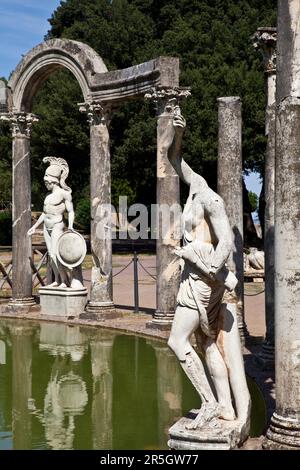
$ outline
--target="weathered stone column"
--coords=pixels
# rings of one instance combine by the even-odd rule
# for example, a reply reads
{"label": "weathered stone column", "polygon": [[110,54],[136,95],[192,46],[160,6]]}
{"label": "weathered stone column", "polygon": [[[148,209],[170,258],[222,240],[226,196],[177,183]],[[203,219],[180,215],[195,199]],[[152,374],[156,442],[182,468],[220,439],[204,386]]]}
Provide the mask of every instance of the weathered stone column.
{"label": "weathered stone column", "polygon": [[300,31],[299,17],[300,13],[300,0],[278,0],[277,46],[276,119],[275,187],[275,365],[276,387],[276,410],[271,419],[271,423],[264,442],[264,447],[271,449],[300,449],[300,395],[299,391],[300,377],[300,317],[299,313],[300,297],[300,276],[299,271],[300,249],[300,215],[299,210],[300,188]]}
{"label": "weathered stone column", "polygon": [[31,246],[31,238],[27,236],[27,232],[31,226],[31,183],[30,160],[30,142],[31,130],[33,123],[37,121],[37,117],[32,114],[20,112],[21,113],[11,113],[1,116],[1,119],[9,120],[12,132],[13,142],[12,148],[13,152],[13,194],[12,198],[13,208],[13,224],[12,228],[13,236],[13,263],[12,284],[13,282],[11,305],[29,306],[34,304],[32,293],[32,273],[30,263],[30,259],[32,251]]}
{"label": "weathered stone column", "polygon": [[115,313],[112,294],[112,248],[111,225],[111,175],[110,152],[110,142],[108,126],[109,124],[109,108],[103,106],[98,102],[80,104],[80,111],[86,112],[90,125],[90,186],[91,208],[91,250],[94,264],[92,270],[90,299],[86,308],[87,313],[94,315],[98,318],[110,316]]}
{"label": "weathered stone column", "polygon": [[[173,252],[174,248],[180,245],[180,237],[178,228],[180,224],[179,215],[179,210],[177,217],[175,207],[180,208],[180,201],[179,178],[168,159],[167,150],[163,145],[163,138],[165,130],[172,122],[174,114],[174,109],[179,99],[183,98],[189,95],[189,91],[182,89],[170,89],[161,88],[152,90],[144,96],[154,101],[157,111],[157,180],[156,235],[156,310],[152,321],[148,326],[161,329],[170,328],[174,317],[176,302],[180,279],[179,259]],[[171,215],[169,228],[166,230],[166,223],[167,219],[164,215],[173,213],[171,208],[175,209],[173,219]]]}
{"label": "weathered stone column", "polygon": [[219,125],[218,144],[218,192],[224,201],[227,213],[233,232],[234,243],[233,250],[227,262],[229,267],[236,275],[238,280],[238,284],[233,294],[230,295],[229,301],[236,304],[237,310],[238,324],[241,340],[244,343],[248,333],[244,318],[244,274],[243,251],[243,189],[242,160],[242,107],[240,97],[220,97],[218,100],[218,121]]}
{"label": "weathered stone column", "polygon": [[264,177],[265,199],[265,216],[264,239],[265,265],[265,305],[266,337],[261,351],[256,358],[264,368],[269,368],[274,366],[274,298],[275,294],[274,290],[275,286],[274,279],[274,236],[275,198],[275,117],[276,105],[275,101],[276,81],[276,28],[267,27],[258,29],[253,37],[254,43],[254,47],[258,49],[262,52],[265,71],[266,81],[267,102],[266,109],[266,125],[267,145],[265,161],[265,173]]}

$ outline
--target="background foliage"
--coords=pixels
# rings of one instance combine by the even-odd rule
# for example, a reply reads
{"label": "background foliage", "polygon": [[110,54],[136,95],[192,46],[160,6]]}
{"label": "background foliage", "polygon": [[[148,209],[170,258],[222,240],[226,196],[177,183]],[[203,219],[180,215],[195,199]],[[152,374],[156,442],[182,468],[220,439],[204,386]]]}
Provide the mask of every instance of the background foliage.
{"label": "background foliage", "polygon": [[[50,19],[50,28],[46,39],[61,37],[82,41],[94,48],[101,55],[109,70],[131,66],[162,55],[180,57],[181,75],[181,86],[192,86],[192,95],[183,106],[183,112],[188,122],[183,149],[184,157],[196,171],[202,173],[212,187],[216,187],[217,127],[217,96],[240,95],[243,103],[243,154],[245,170],[255,170],[262,174],[265,148],[264,123],[265,92],[264,87],[264,76],[260,57],[254,49],[250,38],[258,26],[276,26],[276,0],[160,0],[66,0],[59,6]],[[40,123],[35,126],[32,143],[33,193],[33,203],[36,210],[41,209],[41,202],[44,196],[41,176],[44,170],[41,160],[46,155],[62,156],[70,163],[70,176],[69,183],[73,189],[75,204],[88,197],[89,185],[89,131],[85,116],[79,113],[77,103],[82,101],[81,91],[75,79],[66,71],[62,70],[51,76],[37,94],[33,111],[41,117]],[[111,125],[113,201],[126,185],[135,201],[150,204],[155,202],[156,132],[156,121],[150,105],[144,102],[136,102],[124,106],[115,112]],[[10,146],[7,130],[2,128],[0,136],[0,194],[10,198]]]}

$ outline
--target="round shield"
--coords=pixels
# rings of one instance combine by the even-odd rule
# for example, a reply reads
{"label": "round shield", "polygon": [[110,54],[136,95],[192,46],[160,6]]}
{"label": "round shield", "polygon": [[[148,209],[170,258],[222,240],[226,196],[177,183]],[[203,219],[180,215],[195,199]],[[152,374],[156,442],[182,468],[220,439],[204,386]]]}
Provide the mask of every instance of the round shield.
{"label": "round shield", "polygon": [[60,263],[68,268],[73,268],[80,265],[83,261],[85,257],[86,253],[86,243],[83,237],[78,232],[71,230],[66,231],[59,237],[57,245],[57,256]]}

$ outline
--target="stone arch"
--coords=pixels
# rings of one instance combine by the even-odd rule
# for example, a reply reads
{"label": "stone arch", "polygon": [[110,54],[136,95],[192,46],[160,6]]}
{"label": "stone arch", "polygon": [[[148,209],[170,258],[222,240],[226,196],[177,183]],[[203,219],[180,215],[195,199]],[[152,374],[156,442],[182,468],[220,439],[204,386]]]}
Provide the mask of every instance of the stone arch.
{"label": "stone arch", "polygon": [[90,97],[93,80],[96,74],[107,72],[107,69],[102,59],[92,48],[87,45],[77,41],[66,39],[51,39],[35,47],[25,55],[15,70],[8,84],[12,94],[13,105],[13,112],[31,112],[32,103],[36,93],[44,81],[55,71],[62,68],[68,69],[76,78],[81,88],[84,99],[84,101],[88,101]]}
{"label": "stone arch", "polygon": [[[161,57],[124,69],[108,71],[102,59],[92,48],[80,42],[67,39],[51,39],[35,47],[25,55],[15,70],[1,98],[0,120],[10,121],[12,136],[13,160],[13,270],[11,306],[30,307],[34,303],[32,295],[31,250],[31,241],[27,234],[31,224],[31,195],[30,142],[32,126],[38,119],[32,113],[33,100],[39,88],[52,72],[62,68],[68,69],[77,80],[82,90],[83,98],[79,110],[86,113],[90,126],[90,141],[91,233],[91,250],[94,262],[92,270],[90,298],[86,310],[94,318],[107,318],[116,316],[112,298],[112,239],[108,236],[100,237],[98,227],[103,223],[105,214],[105,227],[109,227],[111,215],[109,210],[103,215],[104,208],[111,207],[111,181],[109,131],[110,116],[120,103],[134,99],[147,98],[154,102],[158,111],[157,134],[158,141],[157,156],[157,166],[164,169],[164,173],[158,176],[157,203],[162,204],[167,203],[171,206],[179,201],[179,187],[178,178],[173,169],[161,144],[161,137],[172,116],[171,110],[180,99],[188,95],[188,91],[179,87],[179,59],[172,57]],[[180,263],[174,262],[173,246],[168,240],[161,239],[157,245],[157,256],[160,261],[157,268],[157,308],[155,322],[164,325],[172,321],[178,284],[177,267]],[[171,274],[168,267],[171,263],[174,269]]]}

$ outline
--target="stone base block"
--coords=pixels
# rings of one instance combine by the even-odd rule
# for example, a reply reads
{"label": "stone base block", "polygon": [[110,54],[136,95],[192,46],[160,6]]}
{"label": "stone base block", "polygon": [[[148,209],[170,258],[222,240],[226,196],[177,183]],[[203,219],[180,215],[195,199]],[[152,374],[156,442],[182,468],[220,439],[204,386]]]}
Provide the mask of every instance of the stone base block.
{"label": "stone base block", "polygon": [[114,308],[109,310],[108,309],[104,311],[100,311],[100,310],[96,312],[86,311],[81,314],[80,313],[80,318],[83,319],[97,321],[101,321],[109,319],[119,318],[123,316],[122,314],[117,312]]}
{"label": "stone base block", "polygon": [[170,330],[173,322],[174,316],[174,311],[163,312],[156,310],[156,311],[152,320],[148,322],[147,321],[146,327],[148,328],[160,330]]}
{"label": "stone base block", "polygon": [[146,328],[154,329],[162,331],[168,331],[170,330],[172,325],[172,321],[166,321],[164,322],[160,320],[156,320],[154,319],[146,323]]}
{"label": "stone base block", "polygon": [[25,298],[15,299],[13,298],[9,300],[8,306],[12,308],[15,307],[15,308],[19,308],[28,307],[29,308],[35,305],[36,305],[36,303],[33,297],[27,297],[29,298]]}
{"label": "stone base block", "polygon": [[112,310],[116,307],[114,307],[114,303],[112,301],[102,302],[93,302],[89,301],[86,307],[85,311],[88,312],[93,313],[101,311],[102,312],[106,310]]}
{"label": "stone base block", "polygon": [[87,301],[87,288],[78,289],[54,287],[43,287],[39,289],[41,312],[42,315],[60,316],[70,317],[68,316],[77,317],[84,311]]}
{"label": "stone base block", "polygon": [[115,307],[113,302],[88,302],[85,311],[79,317],[83,319],[88,319],[96,321],[101,321],[106,319],[110,319],[117,318],[122,316],[122,314],[116,311]]}
{"label": "stone base block", "polygon": [[190,424],[197,415],[199,410],[191,410],[187,416],[182,418],[173,425],[169,430],[169,438],[168,445],[170,449],[177,450],[230,450],[236,448],[242,444],[241,433],[241,424],[238,420],[232,421],[217,420],[217,427],[210,427],[209,424],[200,429],[194,430],[187,429],[186,425]]}
{"label": "stone base block", "polygon": [[300,450],[300,420],[281,416],[275,412],[274,413],[271,419],[270,425],[265,438],[263,442],[263,448],[267,450]]}

